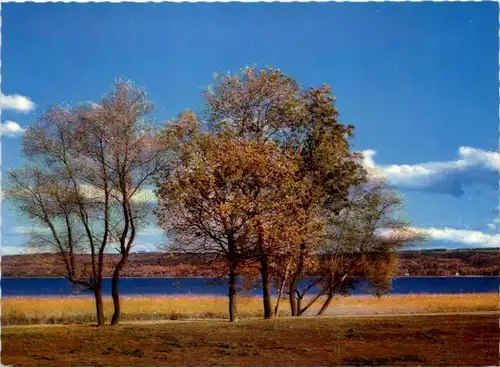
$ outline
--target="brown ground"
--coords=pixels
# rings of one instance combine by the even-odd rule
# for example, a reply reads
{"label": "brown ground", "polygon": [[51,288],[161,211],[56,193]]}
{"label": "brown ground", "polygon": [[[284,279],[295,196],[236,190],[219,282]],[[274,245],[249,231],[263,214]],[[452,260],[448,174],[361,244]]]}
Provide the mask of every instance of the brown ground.
{"label": "brown ground", "polygon": [[168,322],[159,324],[123,325],[98,329],[92,326],[13,327],[2,329],[2,364],[7,365],[130,365],[315,365],[398,365],[402,366],[419,365],[448,366],[497,365],[499,360],[498,349],[498,315],[441,315],[437,316],[424,316],[345,318],[283,318],[271,320],[249,320],[233,323],[212,321]]}

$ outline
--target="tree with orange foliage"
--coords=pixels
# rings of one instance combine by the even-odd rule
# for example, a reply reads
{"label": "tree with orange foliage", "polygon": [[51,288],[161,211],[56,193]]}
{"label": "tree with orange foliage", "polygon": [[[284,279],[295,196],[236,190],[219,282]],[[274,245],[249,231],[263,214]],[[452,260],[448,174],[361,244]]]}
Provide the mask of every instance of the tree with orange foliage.
{"label": "tree with orange foliage", "polygon": [[[229,278],[228,288],[230,321],[237,321],[236,297],[237,293],[237,278],[243,268],[253,262],[261,260],[270,243],[277,244],[292,241],[294,235],[286,224],[294,220],[289,211],[301,188],[294,176],[298,170],[297,161],[280,151],[273,142],[263,142],[239,140],[221,133],[207,133],[202,124],[193,113],[185,113],[169,126],[164,134],[177,141],[175,163],[167,170],[159,172],[157,179],[158,206],[157,213],[159,225],[166,229],[175,244],[176,251],[180,248],[217,255],[225,261]],[[265,296],[266,316],[271,314],[270,293]],[[269,282],[269,268],[261,267],[264,280]]]}
{"label": "tree with orange foliage", "polygon": [[[278,263],[284,264],[283,277],[289,284],[288,290],[292,315],[297,315],[297,302],[296,293],[299,280],[303,276],[310,255],[314,250],[321,235],[324,222],[324,204],[339,211],[346,202],[349,188],[364,181],[364,174],[358,154],[350,152],[348,139],[353,133],[353,125],[346,126],[338,121],[338,113],[334,105],[335,100],[328,85],[324,85],[318,88],[303,89],[295,80],[276,69],[266,68],[259,70],[254,67],[245,67],[239,74],[217,75],[214,83],[205,94],[206,108],[206,119],[210,124],[211,129],[241,141],[274,142],[281,151],[293,152],[293,159],[298,161],[299,169],[294,178],[304,189],[296,194],[293,206],[290,210],[291,216],[295,218],[292,232],[299,235],[300,241],[289,241],[289,246],[282,246],[287,240],[274,241],[270,238],[279,231],[271,230],[269,239],[264,225],[257,226],[256,231],[262,245],[261,269],[268,269],[270,263],[275,270]],[[267,271],[263,271],[264,307],[267,311],[266,301],[269,290],[266,278]],[[286,257],[294,259],[282,261],[284,248],[288,250]],[[266,318],[271,316],[265,310]]]}

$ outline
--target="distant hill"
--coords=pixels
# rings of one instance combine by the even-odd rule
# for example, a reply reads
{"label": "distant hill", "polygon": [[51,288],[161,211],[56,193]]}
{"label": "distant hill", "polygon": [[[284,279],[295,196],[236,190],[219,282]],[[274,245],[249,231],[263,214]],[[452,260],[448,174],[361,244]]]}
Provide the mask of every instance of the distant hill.
{"label": "distant hill", "polygon": [[[457,272],[461,275],[500,275],[500,249],[470,249],[468,250],[434,250],[400,251],[397,276],[454,276]],[[165,253],[145,252],[146,253],[131,253],[129,263],[123,273],[123,277],[211,277],[220,275],[225,266],[210,256],[201,256],[194,254],[177,254],[173,255]],[[3,256],[1,265],[2,277],[59,277],[64,276],[64,266],[58,255],[52,254],[40,254],[36,255],[9,255]],[[112,274],[113,265],[118,259],[117,255],[107,254],[105,258],[104,276],[109,278]],[[78,261],[83,261],[90,266],[89,258],[84,255],[78,255]]]}

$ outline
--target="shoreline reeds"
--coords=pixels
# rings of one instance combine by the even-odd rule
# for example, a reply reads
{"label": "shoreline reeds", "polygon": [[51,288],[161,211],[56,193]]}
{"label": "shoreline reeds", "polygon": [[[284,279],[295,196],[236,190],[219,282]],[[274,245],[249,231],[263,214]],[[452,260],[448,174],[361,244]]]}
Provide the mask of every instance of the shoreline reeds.
{"label": "shoreline reeds", "polygon": [[[365,315],[464,312],[499,311],[500,294],[494,293],[483,293],[481,294],[433,294],[391,295],[379,298],[364,295],[347,297],[337,296],[326,314],[348,316]],[[2,325],[66,324],[90,323],[95,321],[93,297],[89,296],[76,296],[74,297],[11,297],[2,299]],[[122,312],[124,321],[199,319],[227,319],[227,296],[203,296],[197,295],[167,296],[123,296]],[[263,313],[261,297],[244,297],[240,296],[238,300],[238,313],[241,318],[262,317]],[[105,319],[110,319],[113,310],[111,297],[104,297]],[[290,314],[287,301],[283,300],[279,316],[286,316]],[[305,315],[315,315],[321,305],[320,301]]]}

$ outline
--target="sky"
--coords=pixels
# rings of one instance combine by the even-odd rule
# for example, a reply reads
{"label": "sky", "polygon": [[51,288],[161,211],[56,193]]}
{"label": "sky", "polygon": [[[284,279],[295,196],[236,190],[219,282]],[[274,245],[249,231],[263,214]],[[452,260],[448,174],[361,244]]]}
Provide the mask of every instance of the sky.
{"label": "sky", "polygon": [[[327,83],[331,85],[342,123],[356,125],[353,150],[365,153],[365,165],[376,168],[405,198],[404,217],[410,219],[412,227],[425,230],[430,240],[416,248],[479,248],[500,246],[499,183],[498,5],[494,2],[452,3],[342,3],[80,3],[8,3],[2,5],[2,92],[0,96],[2,145],[2,174],[23,164],[20,140],[23,130],[51,105],[99,100],[117,78],[130,79],[147,90],[156,107],[151,117],[161,121],[175,117],[185,109],[200,111],[202,106],[201,90],[212,82],[213,72],[236,72],[246,65],[272,66],[293,77],[306,88]],[[24,253],[33,224],[20,216],[11,202],[2,203],[2,254]],[[153,222],[139,234],[136,244],[136,251],[152,250],[167,240]]]}

